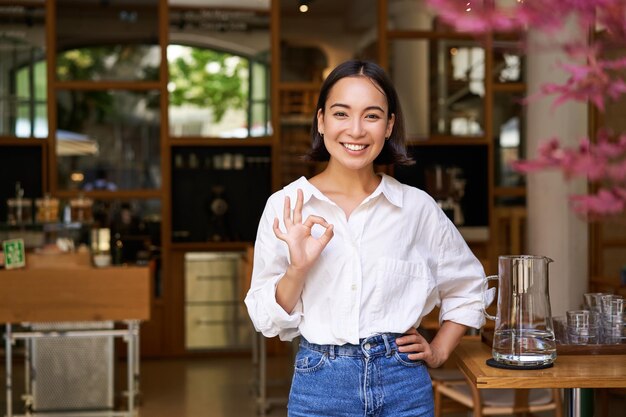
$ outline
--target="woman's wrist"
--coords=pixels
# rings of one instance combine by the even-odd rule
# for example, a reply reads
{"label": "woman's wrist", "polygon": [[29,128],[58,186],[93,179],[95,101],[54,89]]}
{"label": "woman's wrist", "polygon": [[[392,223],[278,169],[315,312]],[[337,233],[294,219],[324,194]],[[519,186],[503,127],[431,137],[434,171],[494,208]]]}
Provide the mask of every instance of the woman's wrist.
{"label": "woman's wrist", "polygon": [[440,346],[435,343],[431,343],[430,347],[433,360],[428,365],[433,368],[439,367],[447,361],[449,357],[451,352],[441,346]]}
{"label": "woman's wrist", "polygon": [[290,264],[287,268],[286,272],[285,272],[284,276],[291,280],[296,281],[304,281],[311,267],[301,267]]}
{"label": "woman's wrist", "polygon": [[300,298],[308,270],[296,268],[290,265],[283,276],[278,283],[276,289],[276,301],[286,312],[290,314]]}

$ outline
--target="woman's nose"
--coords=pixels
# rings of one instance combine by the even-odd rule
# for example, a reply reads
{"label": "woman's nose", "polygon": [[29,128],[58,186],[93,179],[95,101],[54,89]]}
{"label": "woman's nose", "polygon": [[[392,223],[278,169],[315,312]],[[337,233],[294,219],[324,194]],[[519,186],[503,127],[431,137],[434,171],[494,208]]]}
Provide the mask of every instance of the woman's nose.
{"label": "woman's nose", "polygon": [[359,118],[355,118],[352,122],[350,132],[353,137],[357,137],[362,136],[363,132],[363,122]]}

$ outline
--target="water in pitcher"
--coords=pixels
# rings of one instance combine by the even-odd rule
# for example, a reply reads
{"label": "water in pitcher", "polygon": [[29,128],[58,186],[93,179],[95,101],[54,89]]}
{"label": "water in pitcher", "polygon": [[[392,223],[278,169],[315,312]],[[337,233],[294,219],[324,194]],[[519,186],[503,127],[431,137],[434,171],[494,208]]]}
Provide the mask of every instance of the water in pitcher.
{"label": "water in pitcher", "polygon": [[552,363],[556,357],[556,344],[554,334],[552,331],[539,330],[535,329],[509,329],[496,331],[494,335],[494,341],[492,349],[492,353],[495,360],[502,363],[519,366],[534,366]]}

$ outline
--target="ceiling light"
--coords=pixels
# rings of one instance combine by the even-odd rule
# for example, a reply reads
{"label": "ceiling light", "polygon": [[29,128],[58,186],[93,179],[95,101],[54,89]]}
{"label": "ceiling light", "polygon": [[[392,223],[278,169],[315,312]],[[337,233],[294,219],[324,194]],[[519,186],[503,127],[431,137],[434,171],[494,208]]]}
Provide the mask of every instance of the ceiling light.
{"label": "ceiling light", "polygon": [[310,4],[311,0],[299,0],[299,11],[303,13],[306,13],[309,9],[309,2]]}

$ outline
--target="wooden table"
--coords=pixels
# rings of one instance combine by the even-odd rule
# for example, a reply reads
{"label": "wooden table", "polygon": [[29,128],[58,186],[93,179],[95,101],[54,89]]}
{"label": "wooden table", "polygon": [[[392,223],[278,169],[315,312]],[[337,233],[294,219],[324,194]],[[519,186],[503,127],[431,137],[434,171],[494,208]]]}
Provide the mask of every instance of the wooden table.
{"label": "wooden table", "polygon": [[[134,398],[138,392],[139,370],[139,322],[150,318],[150,272],[148,267],[117,267],[97,268],[81,265],[66,264],[61,267],[40,267],[0,271],[0,323],[5,323],[6,393],[6,417],[14,417],[12,401],[12,346],[18,340],[31,340],[37,338],[122,337],[127,345],[127,370],[128,406],[125,412],[102,411],[105,416],[133,416],[136,412]],[[127,329],[59,331],[31,331],[13,332],[12,324],[29,323],[76,322],[83,321],[124,321]],[[96,415],[100,412],[95,412],[89,415]]]}
{"label": "wooden table", "polygon": [[494,368],[486,365],[486,360],[492,357],[491,348],[476,338],[463,340],[453,354],[461,370],[478,389],[489,388],[565,388],[568,416],[577,417],[581,416],[581,388],[611,388],[626,387],[626,355],[561,355],[557,357],[553,367],[541,370],[509,370]]}

